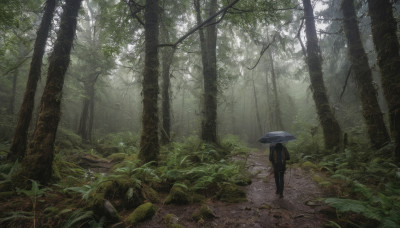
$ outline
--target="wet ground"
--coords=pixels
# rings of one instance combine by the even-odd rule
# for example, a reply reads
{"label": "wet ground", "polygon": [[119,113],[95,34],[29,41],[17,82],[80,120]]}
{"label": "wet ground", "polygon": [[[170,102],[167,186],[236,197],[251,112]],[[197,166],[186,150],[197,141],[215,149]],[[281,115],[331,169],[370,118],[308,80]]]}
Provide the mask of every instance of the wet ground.
{"label": "wet ground", "polygon": [[317,212],[323,207],[317,199],[323,195],[306,171],[296,168],[288,168],[285,177],[285,183],[284,198],[280,199],[275,193],[276,190],[272,170],[266,154],[259,152],[252,152],[247,161],[247,165],[253,176],[251,185],[244,187],[246,191],[248,201],[243,203],[225,203],[211,200],[206,203],[216,216],[214,219],[197,222],[192,219],[192,215],[201,205],[195,205],[180,206],[172,205],[158,205],[158,210],[155,216],[149,221],[142,223],[137,227],[166,227],[163,223],[163,217],[167,214],[175,214],[177,222],[185,227],[241,227],[294,227],[298,228],[309,227],[321,227],[327,222],[323,215]]}

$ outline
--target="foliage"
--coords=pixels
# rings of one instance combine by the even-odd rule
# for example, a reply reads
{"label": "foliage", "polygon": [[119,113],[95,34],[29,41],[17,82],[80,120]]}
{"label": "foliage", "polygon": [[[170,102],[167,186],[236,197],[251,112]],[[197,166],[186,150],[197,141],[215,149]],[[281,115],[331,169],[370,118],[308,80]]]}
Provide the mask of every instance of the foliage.
{"label": "foliage", "polygon": [[[322,171],[327,174],[327,178],[314,175],[315,179],[332,197],[325,199],[325,203],[335,208],[339,214],[340,220],[345,223],[357,223],[362,225],[362,221],[353,221],[349,213],[354,213],[365,217],[379,223],[379,227],[395,227],[400,221],[400,203],[399,199],[400,192],[399,177],[400,167],[393,163],[391,152],[393,149],[393,145],[389,144],[377,151],[373,151],[364,144],[356,143],[351,141],[347,147],[341,151],[334,153],[327,151],[321,151],[319,155],[313,151],[305,152],[303,149],[299,148],[300,153],[294,152],[300,161],[304,161],[302,166],[309,167],[312,171]],[[310,142],[303,141],[304,145],[297,145],[306,149],[314,144]]]}

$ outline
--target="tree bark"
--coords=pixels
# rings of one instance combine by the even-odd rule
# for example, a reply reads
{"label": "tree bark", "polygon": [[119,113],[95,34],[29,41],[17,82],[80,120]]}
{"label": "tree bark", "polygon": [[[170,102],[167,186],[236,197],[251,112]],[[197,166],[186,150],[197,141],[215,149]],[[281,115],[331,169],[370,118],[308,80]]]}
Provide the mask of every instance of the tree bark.
{"label": "tree bark", "polygon": [[60,26],[55,44],[54,49],[49,59],[49,66],[46,84],[41,100],[39,115],[35,128],[31,145],[29,146],[27,155],[24,159],[20,171],[17,176],[38,181],[42,184],[47,184],[52,176],[52,165],[54,154],[54,143],[58,125],[60,118],[60,111],[65,74],[69,65],[70,59],[70,53],[75,35],[77,22],[78,13],[82,0],[70,0],[65,3],[61,17]]}
{"label": "tree bark", "polygon": [[400,83],[400,67],[399,44],[396,33],[397,27],[397,23],[393,16],[392,5],[389,0],[368,0],[369,10],[369,14],[371,18],[371,27],[374,45],[377,55],[379,68],[380,68],[383,93],[387,102],[389,113],[390,128],[392,137],[394,139],[396,146],[395,155],[398,161],[400,161]]}
{"label": "tree bark", "polygon": [[[161,142],[163,145],[167,144],[171,141],[171,137],[170,133],[171,131],[171,121],[170,98],[170,69],[176,48],[170,49],[172,48],[164,48],[161,55],[162,57],[162,80],[163,78],[162,87],[162,121]],[[162,25],[162,35],[164,43],[169,43],[169,33],[167,29]]]}
{"label": "tree bark", "polygon": [[[203,29],[199,29],[200,41],[202,56],[203,69],[204,85],[203,109],[202,132],[202,139],[209,143],[217,143],[217,90],[217,79],[216,56],[216,51],[217,31],[215,23],[216,21],[214,17],[212,20],[210,20],[206,28],[206,34],[204,34]],[[211,16],[216,13],[217,4],[217,0],[210,0],[209,4],[209,8],[208,15]],[[200,2],[196,0],[197,23],[200,24],[202,20],[201,19]]]}
{"label": "tree bark", "polygon": [[13,73],[13,81],[12,79],[13,84],[9,102],[9,106],[7,110],[8,113],[12,115],[13,114],[14,114],[15,99],[16,95],[16,91],[17,83],[19,74],[19,70],[20,69],[16,68]]}
{"label": "tree bark", "polygon": [[318,45],[318,40],[316,32],[314,17],[313,11],[310,0],[303,0],[306,27],[307,47],[307,61],[310,77],[313,94],[313,98],[316,106],[317,112],[323,131],[325,143],[325,147],[328,149],[332,149],[340,146],[341,138],[341,130],[339,125],[331,109],[325,87],[324,83],[323,78],[320,49]]}
{"label": "tree bark", "polygon": [[274,130],[284,130],[284,127],[282,121],[281,115],[280,104],[278,95],[275,70],[274,65],[274,63],[271,51],[269,49],[268,52],[270,59],[271,75],[271,79],[273,87],[274,99],[275,100],[274,105],[274,109],[275,123],[276,129]]}
{"label": "tree bark", "polygon": [[158,24],[159,26],[158,17],[158,0],[146,0],[145,9],[145,60],[143,84],[143,102],[142,125],[142,132],[140,146],[139,158],[144,162],[156,161],[159,152],[158,129],[158,121],[159,123],[157,100],[159,91],[158,82],[159,66],[158,53],[159,33]]}
{"label": "tree bark", "polygon": [[377,150],[390,141],[389,135],[384,122],[383,117],[377,98],[377,92],[372,83],[373,80],[371,70],[369,66],[368,59],[363,46],[361,39],[357,22],[357,19],[353,0],[343,0],[342,2],[341,9],[344,17],[343,24],[349,50],[349,58],[352,64],[352,68],[354,73],[354,79],[356,84],[357,84],[359,96],[361,100],[363,111],[363,115],[366,123],[371,144]]}
{"label": "tree bark", "polygon": [[28,135],[28,131],[32,116],[34,105],[34,99],[37,86],[37,82],[41,75],[42,59],[44,54],[46,42],[47,40],[53,16],[56,3],[56,0],[47,0],[46,3],[44,12],[39,28],[37,32],[37,36],[35,41],[34,50],[31,62],[26,89],[21,107],[19,111],[18,121],[16,129],[11,146],[10,151],[7,157],[9,161],[14,161],[18,159],[21,161],[25,155],[26,151],[27,141]]}
{"label": "tree bark", "polygon": [[258,126],[258,130],[259,130],[258,134],[261,135],[262,135],[262,125],[259,113],[258,103],[256,91],[254,79],[253,73],[252,71],[251,75],[253,91],[254,101],[255,101],[256,115]]}

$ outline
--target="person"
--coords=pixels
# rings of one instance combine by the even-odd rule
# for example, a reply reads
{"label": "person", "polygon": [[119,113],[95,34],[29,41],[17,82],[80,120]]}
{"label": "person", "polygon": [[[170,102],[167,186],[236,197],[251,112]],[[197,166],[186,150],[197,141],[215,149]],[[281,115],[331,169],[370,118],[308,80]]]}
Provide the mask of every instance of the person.
{"label": "person", "polygon": [[276,145],[272,144],[270,147],[270,150],[269,159],[273,166],[275,180],[276,188],[276,194],[280,194],[280,198],[283,198],[284,181],[284,175],[286,168],[286,161],[291,159],[288,151],[286,147],[281,144],[283,143],[277,143]]}

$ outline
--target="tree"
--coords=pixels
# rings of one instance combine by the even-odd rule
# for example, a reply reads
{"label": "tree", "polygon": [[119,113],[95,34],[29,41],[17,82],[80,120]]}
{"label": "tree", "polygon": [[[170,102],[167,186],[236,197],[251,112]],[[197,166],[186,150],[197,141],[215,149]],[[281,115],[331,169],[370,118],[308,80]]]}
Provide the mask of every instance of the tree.
{"label": "tree", "polygon": [[[166,144],[171,141],[171,137],[170,133],[171,131],[171,126],[170,93],[170,69],[176,48],[170,49],[172,48],[164,48],[161,53],[162,63],[162,119],[161,142],[162,144]],[[162,38],[165,43],[170,43],[169,32],[165,26],[161,26],[162,30]]]}
{"label": "tree", "polygon": [[349,58],[352,64],[352,69],[354,73],[354,79],[358,87],[358,93],[362,104],[363,114],[366,123],[371,144],[374,148],[378,149],[387,143],[390,139],[384,122],[383,117],[377,98],[377,93],[372,82],[372,74],[368,62],[368,58],[365,52],[361,39],[357,23],[357,19],[353,0],[343,0],[342,3],[341,8],[344,18],[343,22],[344,30],[347,39]]}
{"label": "tree", "polygon": [[56,133],[60,118],[60,112],[62,96],[62,91],[64,82],[65,74],[69,65],[70,59],[70,53],[75,35],[77,22],[78,13],[82,0],[68,0],[64,6],[60,21],[60,25],[53,51],[49,59],[49,68],[45,87],[41,98],[40,109],[31,144],[28,149],[27,154],[22,163],[21,170],[17,173],[16,177],[24,177],[38,181],[43,184],[47,184],[52,176],[52,164],[54,156],[54,145]]}
{"label": "tree", "polygon": [[307,45],[307,63],[311,82],[311,86],[313,94],[313,98],[316,106],[317,112],[323,131],[325,143],[325,147],[328,149],[332,149],[339,146],[341,141],[341,130],[339,125],[331,109],[323,80],[323,76],[321,64],[321,58],[320,49],[318,45],[318,40],[315,26],[314,15],[310,0],[303,0],[304,14],[305,18]]}
{"label": "tree", "polygon": [[[203,109],[202,132],[202,139],[207,142],[212,143],[217,143],[217,128],[216,124],[217,120],[217,95],[218,89],[217,89],[216,46],[217,36],[216,21],[215,17],[209,21],[206,28],[206,34],[204,34],[203,28],[199,28],[200,44],[203,68],[204,86]],[[215,15],[217,6],[217,0],[210,0],[208,7],[208,15],[211,16]],[[202,20],[199,0],[195,0],[195,4],[198,26]]]}
{"label": "tree", "polygon": [[369,14],[371,18],[371,27],[373,40],[378,60],[378,65],[380,69],[383,92],[388,105],[390,126],[391,134],[396,144],[395,155],[398,161],[400,161],[400,91],[399,87],[400,85],[400,67],[399,44],[396,33],[397,23],[393,16],[392,5],[390,0],[368,0]]}
{"label": "tree", "polygon": [[158,98],[159,88],[158,84],[159,66],[158,54],[159,32],[158,25],[159,27],[158,12],[158,0],[146,0],[145,9],[145,62],[142,86],[143,84],[143,101],[142,124],[142,132],[140,146],[139,158],[146,163],[151,161],[155,161],[159,153],[158,128]]}
{"label": "tree", "polygon": [[10,152],[7,157],[9,161],[14,161],[18,159],[21,161],[25,155],[26,151],[27,142],[29,125],[32,118],[32,114],[34,106],[34,99],[38,81],[41,75],[42,60],[44,53],[47,39],[56,4],[56,0],[46,0],[44,12],[40,25],[38,29],[29,73],[27,82],[26,89],[21,107],[19,113],[17,126],[14,135],[10,150]]}

